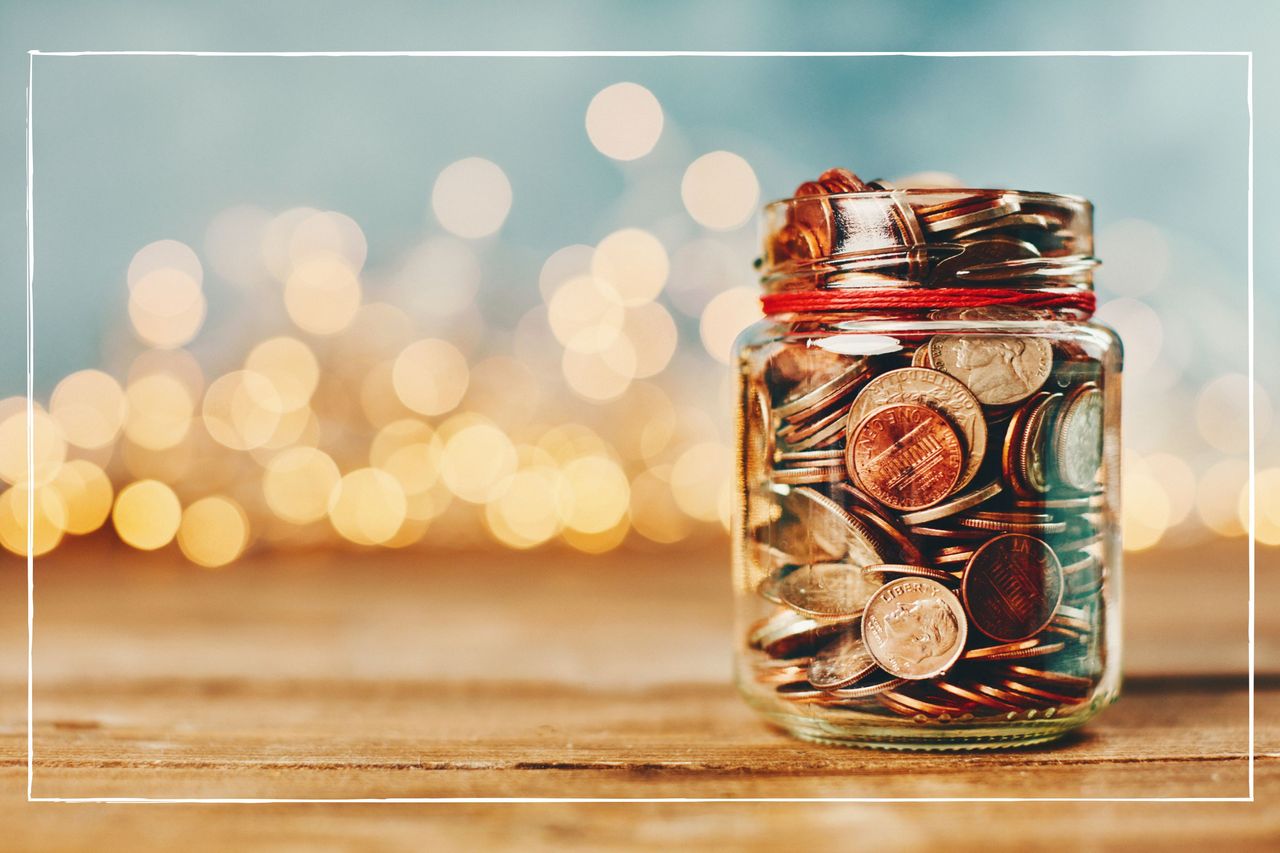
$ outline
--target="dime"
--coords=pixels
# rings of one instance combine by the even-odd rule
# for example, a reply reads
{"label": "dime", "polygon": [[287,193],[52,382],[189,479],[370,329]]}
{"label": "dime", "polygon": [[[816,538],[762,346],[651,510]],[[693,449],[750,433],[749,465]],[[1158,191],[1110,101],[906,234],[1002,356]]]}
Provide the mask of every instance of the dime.
{"label": "dime", "polygon": [[776,469],[773,478],[774,483],[788,485],[807,485],[842,481],[846,475],[843,462],[838,466],[783,468]]}
{"label": "dime", "polygon": [[961,603],[952,592],[935,580],[907,577],[885,583],[867,604],[862,617],[862,636],[868,650],[879,666],[891,675],[912,680],[933,678],[948,670],[962,654],[967,636],[967,624]]}
{"label": "dime", "polygon": [[852,633],[846,633],[816,652],[808,668],[807,677],[811,684],[825,690],[846,687],[866,677],[877,670],[877,665],[867,650],[861,638]]}
{"label": "dime", "polygon": [[957,380],[945,373],[930,368],[910,367],[888,371],[870,380],[858,393],[849,411],[846,432],[851,435],[873,410],[892,403],[907,403],[928,406],[941,414],[963,434],[966,464],[954,489],[962,489],[973,479],[981,465],[987,443],[987,426],[979,401]]}
{"label": "dime", "polygon": [[[816,553],[825,556],[798,560],[802,563],[827,562],[847,562],[859,567],[884,561],[874,533],[832,500],[807,487],[793,488],[784,501],[785,509],[795,521],[794,531],[809,555]],[[789,549],[780,545],[785,552],[796,553]]]}
{"label": "dime", "polygon": [[783,603],[806,615],[822,617],[859,616],[869,599],[883,583],[883,576],[846,563],[822,563],[804,566],[787,575],[779,584],[778,593]]}
{"label": "dime", "polygon": [[1026,522],[995,520],[971,517],[966,517],[958,520],[959,525],[975,529],[1034,534],[1057,534],[1066,531],[1066,524],[1062,522]]}
{"label": "dime", "polygon": [[853,701],[868,698],[893,689],[906,683],[907,679],[892,676],[876,668],[871,674],[848,686],[828,691],[825,698],[838,701]]}
{"label": "dime", "polygon": [[1078,387],[1063,402],[1055,426],[1054,465],[1058,478],[1068,487],[1081,491],[1093,490],[1102,458],[1103,396],[1095,384],[1089,383]]}
{"label": "dime", "polygon": [[1048,377],[1053,365],[1052,346],[1046,339],[1031,336],[991,335],[937,335],[930,342],[930,361],[935,367],[962,382],[979,401],[986,405],[1003,405],[1023,400],[1041,387]]}
{"label": "dime", "polygon": [[849,628],[852,620],[814,620],[786,610],[790,620],[775,623],[771,619],[768,629],[759,629],[753,638],[758,636],[758,645],[768,656],[776,658],[794,658],[811,656],[818,646],[826,639]]}
{"label": "dime", "polygon": [[960,440],[945,418],[925,406],[906,404],[892,404],[877,409],[861,422],[847,445],[847,467],[869,493],[881,503],[899,510],[915,510],[934,504],[949,494],[959,478],[964,462]]}
{"label": "dime", "polygon": [[950,572],[930,567],[907,564],[879,564],[866,567],[866,571],[926,578],[935,580],[941,583],[953,584],[957,582],[958,578]]}
{"label": "dime", "polygon": [[1048,425],[1062,399],[1062,394],[1041,392],[1043,396],[1030,412],[1022,431],[1017,468],[1020,483],[1033,493],[1047,493],[1050,486],[1047,473],[1048,439]]}
{"label": "dime", "polygon": [[1011,533],[995,537],[978,548],[965,569],[961,585],[961,597],[974,627],[991,638],[1006,642],[1022,640],[1033,636],[1049,624],[1062,598],[1063,582],[1061,567],[1054,550],[1040,539],[1020,533]]}
{"label": "dime", "polygon": [[906,525],[919,525],[956,514],[979,505],[1000,493],[1003,487],[998,479],[946,501],[925,509],[902,515],[900,520]]}

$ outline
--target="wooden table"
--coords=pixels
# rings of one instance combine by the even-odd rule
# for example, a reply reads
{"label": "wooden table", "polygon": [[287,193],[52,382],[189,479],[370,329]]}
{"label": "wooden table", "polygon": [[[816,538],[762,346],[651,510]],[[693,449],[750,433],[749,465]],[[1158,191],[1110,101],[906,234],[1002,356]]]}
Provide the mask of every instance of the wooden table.
{"label": "wooden table", "polygon": [[[731,612],[724,551],[628,553],[595,558],[568,553],[262,555],[220,572],[199,571],[170,554],[138,555],[104,539],[65,549],[37,563],[34,707],[36,797],[304,798],[569,797],[666,798],[963,797],[1242,797],[1249,796],[1245,546],[1239,539],[1190,550],[1132,555],[1126,574],[1126,696],[1080,734],[1054,747],[974,754],[930,755],[849,750],[800,743],[759,722],[728,684]],[[1274,552],[1263,552],[1259,565],[1256,803],[565,803],[101,805],[25,803],[25,582],[19,562],[6,561],[0,705],[5,841],[24,849],[226,849],[260,844],[298,849],[419,849],[448,840],[450,847],[615,848],[633,844],[730,849],[887,843],[897,850],[925,847],[939,834],[989,848],[1083,847],[1210,839],[1236,850],[1279,840],[1280,658]]]}

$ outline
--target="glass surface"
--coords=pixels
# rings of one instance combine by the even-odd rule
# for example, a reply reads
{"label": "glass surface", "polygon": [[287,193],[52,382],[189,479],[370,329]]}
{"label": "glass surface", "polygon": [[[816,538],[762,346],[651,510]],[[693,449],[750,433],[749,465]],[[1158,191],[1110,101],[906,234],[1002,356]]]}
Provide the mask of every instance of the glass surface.
{"label": "glass surface", "polygon": [[[737,681],[748,701],[770,719],[803,738],[856,745],[927,749],[999,747],[1045,741],[1081,725],[1117,696],[1119,685],[1119,439],[1121,348],[1113,332],[1070,309],[944,305],[920,310],[892,309],[779,315],[750,327],[739,340],[739,485],[735,529]],[[1048,226],[1007,209],[970,239],[932,232],[922,244],[864,246],[844,258],[924,255],[922,268],[898,264],[900,287],[936,278],[939,261],[957,250],[983,254],[982,287],[1085,289],[1090,267],[1087,201],[1064,199],[1074,218]],[[775,248],[795,216],[766,219],[765,286],[778,291],[860,286],[868,275],[819,253],[798,263]],[[1028,255],[1041,244],[1061,250],[1039,265],[1021,258],[992,259],[987,243],[1017,240]],[[838,216],[798,226],[832,232],[799,241],[808,247],[849,245]],[[886,195],[837,197],[863,223],[881,214]],[[932,204],[973,209],[963,190]],[[896,280],[880,272],[871,280],[882,289]],[[952,289],[965,273],[943,269]],[[913,214],[923,206],[914,198],[900,209]],[[1028,267],[1053,273],[1028,276]]]}

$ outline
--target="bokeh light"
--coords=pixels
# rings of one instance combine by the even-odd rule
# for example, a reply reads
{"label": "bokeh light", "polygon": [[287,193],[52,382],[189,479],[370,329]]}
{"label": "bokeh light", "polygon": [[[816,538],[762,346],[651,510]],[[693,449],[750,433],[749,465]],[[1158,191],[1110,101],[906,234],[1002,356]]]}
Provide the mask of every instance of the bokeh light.
{"label": "bokeh light", "polygon": [[731,359],[733,343],[740,332],[762,316],[758,291],[755,287],[741,286],[722,291],[709,302],[702,316],[700,327],[701,338],[707,352],[719,362],[729,364]]}
{"label": "bokeh light", "polygon": [[163,270],[175,271],[195,283],[197,288],[203,283],[203,267],[194,250],[184,243],[171,239],[163,239],[147,244],[135,253],[127,269],[126,278],[128,285],[131,290],[137,287],[142,280],[153,273]]}
{"label": "bokeh light", "polygon": [[361,468],[346,474],[335,487],[329,499],[328,513],[331,524],[342,537],[353,543],[363,545],[376,545],[388,542],[395,536],[406,516],[406,501],[404,493],[396,479],[386,472],[372,468]]}
{"label": "bokeh light", "polygon": [[469,376],[467,361],[456,347],[444,340],[424,339],[410,344],[395,359],[391,376],[396,395],[403,404],[415,412],[426,415],[439,415],[450,411],[458,405],[466,390]]}
{"label": "bokeh light", "polygon": [[283,409],[281,399],[272,382],[262,374],[249,370],[232,371],[216,380],[208,388],[204,399],[202,415],[205,428],[216,442],[234,450],[247,450],[265,445],[273,436],[280,422]]}
{"label": "bokeh light", "polygon": [[613,159],[624,161],[634,160],[648,154],[655,146],[662,132],[664,120],[661,106],[656,97],[645,87],[629,82],[620,82],[604,88],[593,97],[586,111],[585,124],[587,133],[592,143],[600,152]]}
{"label": "bokeh light", "polygon": [[0,494],[0,545],[13,553],[24,556],[28,554],[28,510],[32,509],[31,516],[34,522],[30,529],[31,547],[30,556],[39,556],[53,550],[62,540],[66,522],[66,510],[59,492],[53,486],[36,486],[33,492],[25,486],[13,487]]}
{"label": "bokeh light", "polygon": [[283,451],[273,456],[266,466],[262,481],[263,495],[270,510],[278,517],[294,524],[306,524],[324,519],[329,510],[329,499],[340,479],[339,467],[327,453],[313,447],[295,447]]}
{"label": "bokeh light", "polygon": [[195,501],[183,510],[176,538],[182,553],[195,564],[208,568],[215,568],[227,565],[239,557],[246,547],[249,537],[249,522],[244,510],[231,498],[221,495],[212,495]]}
{"label": "bokeh light", "polygon": [[110,514],[113,500],[113,489],[107,474],[91,461],[83,459],[72,459],[62,466],[51,484],[59,496],[64,510],[63,528],[66,533],[81,535],[93,532],[103,525]]}
{"label": "bokeh light", "polygon": [[[0,480],[10,484],[39,486],[50,483],[67,457],[67,446],[60,427],[53,417],[37,404],[30,413],[32,422],[32,455],[28,458],[28,412],[24,401],[21,408],[10,407],[8,413],[0,416]],[[34,480],[29,479],[29,460],[33,471]]]}
{"label": "bokeh light", "polygon": [[114,378],[99,370],[83,370],[70,374],[62,379],[55,388],[50,399],[50,414],[58,424],[62,434],[68,443],[84,449],[96,449],[112,443],[122,429],[127,410],[123,389]]}
{"label": "bokeh light", "polygon": [[125,435],[136,445],[153,450],[161,450],[175,446],[185,438],[192,424],[195,402],[186,384],[175,375],[165,372],[145,374],[131,381],[126,389],[127,415],[124,428]]}
{"label": "bokeh light", "polygon": [[512,188],[506,175],[497,164],[479,157],[471,157],[454,162],[440,172],[433,187],[431,203],[437,219],[444,228],[455,235],[466,238],[478,238],[492,235],[502,226],[512,206]]}
{"label": "bokeh light", "polygon": [[284,293],[285,306],[289,316],[300,329],[318,335],[332,335],[345,329],[353,320],[360,306],[362,295],[361,283],[347,261],[334,254],[323,254],[309,258],[293,267],[286,281]]}
{"label": "bokeh light", "polygon": [[446,441],[440,467],[443,480],[453,494],[470,503],[485,503],[499,494],[516,470],[518,460],[515,447],[508,436],[495,425],[482,418],[467,417],[460,420]]}
{"label": "bokeh light", "polygon": [[168,485],[155,480],[142,480],[131,483],[123,488],[117,496],[112,513],[113,524],[118,535],[125,543],[140,550],[155,550],[163,547],[173,540],[181,523],[182,511],[178,497]]}
{"label": "bokeh light", "polygon": [[702,226],[715,230],[732,230],[746,224],[755,212],[759,197],[759,183],[749,163],[739,155],[726,151],[714,151],[699,157],[685,171],[681,184],[681,197],[690,216]]}
{"label": "bokeh light", "polygon": [[651,301],[660,293],[669,273],[669,259],[663,244],[652,234],[639,228],[627,228],[610,233],[598,244],[592,257],[591,268],[592,275],[612,292],[623,306],[635,306]]}
{"label": "bokeh light", "polygon": [[146,273],[132,286],[129,298],[128,310],[133,329],[140,340],[149,345],[162,348],[176,348],[190,342],[199,331],[205,319],[206,301],[199,282],[185,271],[164,267]]}

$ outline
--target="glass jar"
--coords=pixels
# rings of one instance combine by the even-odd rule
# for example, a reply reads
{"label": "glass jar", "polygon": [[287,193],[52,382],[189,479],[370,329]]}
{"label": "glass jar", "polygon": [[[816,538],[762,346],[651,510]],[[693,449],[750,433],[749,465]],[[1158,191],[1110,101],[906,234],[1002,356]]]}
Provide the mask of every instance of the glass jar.
{"label": "glass jar", "polygon": [[830,192],[830,185],[804,185],[796,196],[764,208],[761,274],[767,318],[746,329],[735,346],[739,380],[738,505],[735,513],[736,681],[748,701],[766,717],[800,738],[839,744],[906,749],[979,749],[1045,742],[1083,724],[1119,694],[1119,449],[1121,346],[1112,330],[1093,322],[1091,205],[1081,197],[976,189],[895,190],[882,182],[856,192]]}

